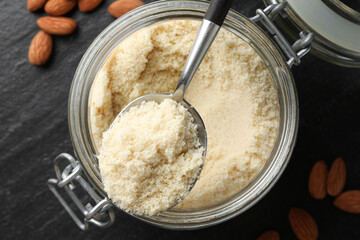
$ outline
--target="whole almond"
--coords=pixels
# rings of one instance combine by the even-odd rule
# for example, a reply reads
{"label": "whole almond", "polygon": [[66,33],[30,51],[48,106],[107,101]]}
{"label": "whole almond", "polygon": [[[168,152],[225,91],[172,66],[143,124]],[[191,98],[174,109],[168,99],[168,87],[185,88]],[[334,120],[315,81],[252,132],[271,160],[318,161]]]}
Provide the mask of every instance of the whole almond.
{"label": "whole almond", "polygon": [[42,65],[46,63],[50,56],[52,51],[52,48],[53,44],[51,35],[50,35],[43,31],[41,31],[36,34],[32,40],[29,48],[28,57],[29,61],[34,65]]}
{"label": "whole almond", "polygon": [[119,0],[114,2],[108,7],[108,11],[113,17],[117,18],[134,9],[144,4],[141,0]]}
{"label": "whole almond", "polygon": [[28,0],[27,3],[27,10],[31,11],[35,11],[39,10],[44,7],[44,6],[47,1],[48,0]]}
{"label": "whole almond", "polygon": [[73,9],[76,4],[76,0],[48,0],[48,1],[45,5],[44,9],[46,13],[52,16],[59,16],[63,15],[67,13],[72,9]]}
{"label": "whole almond", "polygon": [[64,17],[54,17],[46,16],[38,19],[37,22],[38,25],[41,29],[50,34],[59,35],[66,35],[71,33],[75,31],[76,27],[77,26],[75,21],[70,18]]}
{"label": "whole almond", "polygon": [[344,211],[349,213],[360,214],[360,190],[350,190],[352,191],[348,191],[344,192],[337,197],[336,198],[334,201],[334,205],[338,208]]}
{"label": "whole almond", "polygon": [[257,239],[258,240],[280,240],[280,237],[278,232],[273,230],[268,230],[270,231],[267,231],[260,235]]}
{"label": "whole almond", "polygon": [[291,208],[289,212],[289,218],[290,224],[294,233],[299,240],[316,240],[318,237],[318,227],[315,221],[311,216],[309,213],[302,209],[298,208]]}
{"label": "whole almond", "polygon": [[328,175],[327,184],[327,190],[328,194],[332,196],[336,196],[340,194],[343,190],[345,185],[346,179],[346,169],[344,161],[342,158],[337,158],[333,163],[331,167]]}
{"label": "whole almond", "polygon": [[80,11],[85,12],[91,11],[95,9],[102,1],[103,0],[78,0],[78,6],[80,10]]}
{"label": "whole almond", "polygon": [[310,172],[308,185],[309,191],[311,196],[316,199],[322,199],[326,197],[326,186],[328,171],[327,167],[324,161],[317,161],[312,168],[311,172]]}

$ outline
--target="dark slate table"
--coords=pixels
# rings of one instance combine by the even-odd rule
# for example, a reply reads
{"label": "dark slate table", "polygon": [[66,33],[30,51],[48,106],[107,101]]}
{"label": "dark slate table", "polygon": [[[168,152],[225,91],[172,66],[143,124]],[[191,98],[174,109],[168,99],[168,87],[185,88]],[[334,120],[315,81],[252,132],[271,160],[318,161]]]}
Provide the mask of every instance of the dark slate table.
{"label": "dark slate table", "polygon": [[[323,159],[329,165],[337,156],[342,156],[346,161],[348,173],[346,189],[360,189],[360,75],[360,70],[336,66],[307,55],[300,66],[293,68],[300,100],[300,124],[297,144],[289,165],[277,184],[266,197],[245,213],[225,223],[207,229],[192,231],[173,231],[161,229],[144,223],[118,211],[116,215],[116,221],[111,228],[103,230],[92,227],[87,233],[79,230],[46,186],[47,178],[54,177],[53,160],[61,152],[73,153],[67,126],[67,104],[68,94],[73,75],[82,56],[95,37],[114,20],[107,12],[107,7],[112,1],[104,1],[96,11],[89,13],[72,11],[69,15],[75,19],[79,27],[73,35],[54,38],[54,52],[49,62],[43,67],[35,67],[28,63],[27,56],[29,43],[38,30],[36,20],[43,12],[31,13],[26,10],[26,0],[1,0],[0,5],[0,182],[0,206],[1,211],[0,238],[5,239],[194,239],[202,238],[215,239],[254,239],[265,230],[274,229],[279,231],[282,239],[296,239],[290,228],[287,216],[290,207],[295,206],[302,207],[312,214],[319,226],[320,239],[360,239],[360,216],[342,212],[331,205],[333,200],[330,196],[320,202],[310,197],[307,190],[308,173],[316,160]],[[264,6],[261,1],[239,0],[233,8],[248,16],[252,16],[256,8]]]}

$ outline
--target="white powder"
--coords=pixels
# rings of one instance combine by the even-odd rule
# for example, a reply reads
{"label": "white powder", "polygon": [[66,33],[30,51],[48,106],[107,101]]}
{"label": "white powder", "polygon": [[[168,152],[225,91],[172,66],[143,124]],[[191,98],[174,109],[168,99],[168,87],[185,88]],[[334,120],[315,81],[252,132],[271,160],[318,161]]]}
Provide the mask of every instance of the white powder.
{"label": "white powder", "polygon": [[204,150],[200,145],[197,135],[197,127],[192,116],[181,104],[167,98],[159,104],[154,102],[144,102],[139,106],[133,107],[114,122],[113,126],[104,135],[99,157],[99,165],[105,190],[114,203],[126,211],[139,214],[154,215],[175,205],[189,193],[191,187],[197,178],[203,163],[202,155]]}
{"label": "white powder", "polygon": [[[190,193],[177,207],[182,208],[192,208],[203,207],[215,204],[227,199],[241,190],[252,180],[264,165],[271,153],[277,136],[279,124],[279,105],[277,92],[270,74],[262,59],[250,45],[222,27],[219,33],[202,63],[188,89],[185,98],[197,109],[204,121],[207,130],[208,144],[207,153],[204,168],[199,179]],[[173,20],[161,22],[138,31],[122,41],[116,48],[98,73],[92,88],[92,93],[90,101],[90,124],[95,145],[100,147],[103,132],[107,130],[113,120],[125,105],[139,96],[152,93],[171,93],[175,88],[201,22],[193,20]]]}

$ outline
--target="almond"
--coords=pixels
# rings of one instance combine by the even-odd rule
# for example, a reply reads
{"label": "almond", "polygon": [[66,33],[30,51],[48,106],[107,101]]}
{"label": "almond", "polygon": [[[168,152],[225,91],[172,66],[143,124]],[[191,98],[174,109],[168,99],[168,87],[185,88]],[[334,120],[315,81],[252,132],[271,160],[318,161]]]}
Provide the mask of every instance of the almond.
{"label": "almond", "polygon": [[77,26],[75,21],[70,18],[64,17],[54,17],[46,16],[38,19],[37,22],[38,25],[41,29],[50,34],[59,35],[64,35],[69,34],[75,31],[76,27]]}
{"label": "almond", "polygon": [[299,240],[316,240],[318,237],[318,227],[315,221],[311,216],[309,213],[302,209],[298,208],[291,208],[289,212],[289,220],[293,231],[296,236]]}
{"label": "almond", "polygon": [[280,240],[280,237],[278,232],[273,230],[268,230],[270,231],[267,231],[260,235],[257,239],[258,240]]}
{"label": "almond", "polygon": [[108,11],[113,17],[117,18],[134,9],[144,4],[142,1],[138,0],[119,0],[114,2],[109,6]]}
{"label": "almond", "polygon": [[328,194],[332,196],[336,196],[340,194],[343,190],[345,185],[346,179],[346,169],[344,161],[342,158],[337,158],[333,163],[331,167],[328,175],[327,184],[327,190]]}
{"label": "almond", "polygon": [[102,1],[103,0],[78,0],[78,6],[80,10],[80,11],[85,12],[91,11],[95,9]]}
{"label": "almond", "polygon": [[59,16],[63,15],[67,13],[72,9],[73,9],[76,4],[76,0],[48,0],[48,1],[45,5],[44,9],[46,13],[52,16]]}
{"label": "almond", "polygon": [[339,195],[334,201],[334,205],[338,208],[344,211],[349,213],[360,214],[360,190],[350,190],[352,191],[347,191]]}
{"label": "almond", "polygon": [[39,10],[44,7],[44,6],[47,1],[48,0],[28,0],[27,3],[27,9],[30,11],[35,11]]}
{"label": "almond", "polygon": [[318,161],[313,166],[309,176],[309,181],[308,186],[310,194],[313,198],[318,199],[322,199],[326,197],[326,186],[328,171],[327,167],[324,161]]}
{"label": "almond", "polygon": [[46,63],[50,56],[52,51],[52,48],[53,44],[51,35],[50,35],[43,31],[41,31],[36,34],[32,40],[29,48],[28,57],[29,61],[34,65],[42,65]]}

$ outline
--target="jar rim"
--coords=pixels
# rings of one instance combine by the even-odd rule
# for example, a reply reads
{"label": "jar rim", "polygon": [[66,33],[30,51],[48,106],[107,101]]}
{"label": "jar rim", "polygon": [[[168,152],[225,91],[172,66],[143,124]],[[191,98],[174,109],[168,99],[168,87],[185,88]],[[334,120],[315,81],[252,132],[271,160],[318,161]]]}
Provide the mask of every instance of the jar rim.
{"label": "jar rim", "polygon": [[[261,199],[273,186],[284,170],[290,158],[295,143],[298,126],[298,100],[292,75],[284,57],[279,49],[274,43],[260,28],[245,17],[231,9],[224,23],[223,27],[249,43],[262,57],[272,74],[278,92],[280,105],[280,128],[274,148],[269,159],[254,179],[240,192],[224,202],[203,209],[181,210],[172,210],[162,213],[158,216],[134,216],[144,221],[164,228],[177,229],[196,229],[220,223],[229,219],[245,211]],[[164,19],[183,18],[201,19],[206,11],[209,3],[200,1],[160,1],[145,5],[132,11],[115,21],[102,32],[98,36],[90,46],[81,60],[74,76],[70,91],[68,110],[68,117],[70,134],[75,153],[80,162],[88,178],[100,194],[106,197],[101,181],[101,177],[97,167],[95,151],[91,138],[88,117],[88,103],[91,86],[97,72],[107,56],[118,43],[130,34],[143,27]]]}

